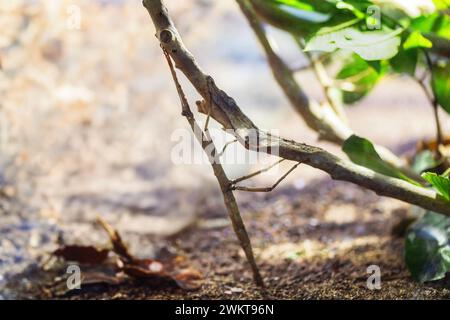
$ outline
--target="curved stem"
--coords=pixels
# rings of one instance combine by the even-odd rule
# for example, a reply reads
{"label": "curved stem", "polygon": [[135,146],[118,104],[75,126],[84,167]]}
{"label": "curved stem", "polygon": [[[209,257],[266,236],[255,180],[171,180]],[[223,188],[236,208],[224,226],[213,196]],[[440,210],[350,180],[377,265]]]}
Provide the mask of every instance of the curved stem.
{"label": "curved stem", "polygon": [[[439,146],[443,144],[444,139],[443,138],[441,126],[439,116],[439,105],[434,93],[430,93],[422,81],[420,84],[428,98],[433,109],[433,113],[435,121],[436,127],[436,132],[437,152],[440,153],[439,150]],[[433,64],[431,58],[428,53],[424,49],[424,53],[426,60],[428,70],[432,78]]]}

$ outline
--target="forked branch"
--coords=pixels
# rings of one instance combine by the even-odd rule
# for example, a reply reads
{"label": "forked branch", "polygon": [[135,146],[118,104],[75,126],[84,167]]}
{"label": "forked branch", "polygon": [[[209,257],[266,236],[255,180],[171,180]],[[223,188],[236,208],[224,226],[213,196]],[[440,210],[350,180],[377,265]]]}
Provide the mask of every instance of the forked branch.
{"label": "forked branch", "polygon": [[251,243],[234,196],[232,191],[229,187],[231,183],[226,174],[220,162],[214,142],[208,137],[206,125],[203,132],[195,120],[186,97],[178,80],[171,58],[163,47],[163,51],[170,69],[180,100],[182,108],[182,115],[185,116],[196,138],[209,158],[212,168],[219,184],[223,195],[225,205],[228,211],[233,228],[250,265],[253,272],[253,277],[256,284],[263,288],[264,284],[255,260]]}
{"label": "forked branch", "polygon": [[[323,149],[270,135],[258,129],[248,117],[243,113],[234,100],[223,91],[218,88],[211,77],[203,72],[196,62],[193,56],[185,47],[177,30],[169,17],[167,10],[163,5],[161,0],[144,0],[144,5],[148,11],[156,28],[156,35],[162,46],[175,62],[177,68],[181,70],[205,101],[211,100],[210,107],[207,103],[199,104],[199,110],[222,124],[225,128],[232,129],[236,139],[248,149],[273,154],[273,147],[276,143],[279,156],[285,159],[306,164],[326,172],[334,179],[348,181],[374,191],[378,194],[398,199],[434,211],[450,216],[450,203],[431,190],[419,187],[404,181],[379,174],[369,169],[356,165],[349,161],[341,159]],[[256,143],[251,143],[250,136],[256,132],[258,138]]]}

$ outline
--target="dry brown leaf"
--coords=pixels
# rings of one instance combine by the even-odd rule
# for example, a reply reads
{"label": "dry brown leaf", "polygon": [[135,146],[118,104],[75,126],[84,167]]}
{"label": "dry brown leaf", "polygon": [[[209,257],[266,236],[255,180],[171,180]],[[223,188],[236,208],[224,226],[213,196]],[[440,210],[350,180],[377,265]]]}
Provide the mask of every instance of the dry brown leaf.
{"label": "dry brown leaf", "polygon": [[[190,269],[175,275],[172,275],[163,271],[157,272],[153,271],[147,267],[140,265],[134,265],[130,264],[123,266],[122,271],[129,276],[140,279],[144,279],[148,281],[152,281],[155,285],[167,283],[178,287],[185,290],[195,290],[199,288],[201,284],[199,280],[202,280],[202,275],[198,271]],[[151,264],[160,264],[156,261]]]}
{"label": "dry brown leaf", "polygon": [[74,261],[78,262],[82,264],[97,265],[103,263],[107,259],[109,251],[108,249],[98,249],[92,246],[70,245],[65,245],[52,252],[56,256],[61,257],[68,261]]}
{"label": "dry brown leaf", "polygon": [[84,272],[82,276],[82,285],[89,285],[102,284],[117,285],[123,283],[124,279],[124,278],[109,275],[105,273],[95,272]]}
{"label": "dry brown leaf", "polygon": [[[187,264],[186,258],[181,256],[175,256],[163,262],[158,260],[150,259],[139,259],[132,255],[123,241],[118,231],[103,219],[99,217],[96,219],[109,235],[114,251],[119,257],[116,267],[130,277],[138,279],[144,279],[154,285],[163,284],[170,284],[186,290],[194,290],[200,287],[200,280],[203,278],[200,272],[191,268],[185,268],[180,271],[176,270]],[[96,265],[104,262],[108,255],[109,249],[99,250],[92,246],[74,246],[64,246],[54,252],[55,255],[60,256],[68,260],[77,261],[81,263]],[[83,284],[94,284],[98,283],[117,284],[121,283],[121,280],[102,273],[93,273],[86,273],[83,279]]]}

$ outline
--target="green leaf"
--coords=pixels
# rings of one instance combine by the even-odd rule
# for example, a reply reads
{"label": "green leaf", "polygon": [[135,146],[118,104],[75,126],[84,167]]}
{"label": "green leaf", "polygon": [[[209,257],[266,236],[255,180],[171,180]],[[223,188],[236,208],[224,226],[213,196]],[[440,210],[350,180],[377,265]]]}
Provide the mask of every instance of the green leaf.
{"label": "green leaf", "polygon": [[413,161],[412,168],[415,172],[420,173],[424,172],[423,171],[437,167],[441,162],[437,161],[436,160],[433,153],[429,150],[424,150],[419,153],[415,156]]}
{"label": "green leaf", "polygon": [[354,53],[348,62],[341,69],[336,76],[336,79],[342,80],[343,84],[342,86],[343,98],[344,103],[349,104],[356,102],[367,95],[372,90],[383,75],[385,69],[381,63],[376,62],[376,66],[369,63]]}
{"label": "green leaf", "polygon": [[418,47],[425,48],[431,48],[432,46],[432,42],[426,38],[418,31],[413,31],[409,36],[405,42],[404,41],[403,48],[406,50],[414,48],[420,48]]}
{"label": "green leaf", "polygon": [[422,177],[429,182],[440,195],[447,200],[450,201],[450,179],[447,177],[441,176],[431,172],[427,172],[422,174]]}
{"label": "green leaf", "polygon": [[402,74],[414,75],[416,70],[419,55],[417,49],[411,49],[407,50],[400,50],[398,54],[393,58],[389,60],[389,64],[394,72]]}
{"label": "green leaf", "polygon": [[357,136],[353,135],[343,143],[342,150],[345,152],[352,162],[370,169],[384,175],[390,176],[396,178],[402,179],[416,185],[421,185],[406,176],[401,172],[397,169],[391,165],[385,162],[379,155],[375,149],[374,145],[368,140]]}
{"label": "green leaf", "polygon": [[435,6],[431,0],[423,0],[419,1],[407,0],[374,0],[375,4],[379,4],[393,7],[397,8],[401,10],[409,16],[412,17],[416,17],[425,14],[431,13],[435,11]]}
{"label": "green leaf", "polygon": [[412,226],[406,235],[405,248],[405,262],[413,278],[418,281],[423,282],[436,280],[444,278],[446,273],[450,270],[450,243],[449,239],[450,227],[450,218],[433,212],[427,212],[424,217]]}
{"label": "green leaf", "polygon": [[444,10],[450,8],[450,0],[433,0],[433,2],[438,10]]}
{"label": "green leaf", "polygon": [[441,106],[445,110],[450,114],[450,64],[447,59],[446,61],[440,61],[433,66],[432,73],[432,79],[431,83],[434,95]]}
{"label": "green leaf", "polygon": [[336,8],[341,9],[348,10],[352,12],[356,17],[360,19],[364,19],[366,16],[364,12],[357,8],[359,7],[354,3],[351,3],[351,1],[337,1],[336,4]]}
{"label": "green leaf", "polygon": [[399,34],[404,30],[400,28],[394,31],[388,30],[362,31],[355,27],[347,27],[336,31],[320,31],[307,42],[305,51],[317,51],[332,52],[338,49],[346,49],[354,52],[364,59],[369,61],[376,60],[383,60],[392,58],[397,54],[401,41]]}
{"label": "green leaf", "polygon": [[324,26],[324,22],[327,25],[332,25],[336,19],[337,21],[353,19],[354,15],[345,15],[335,16],[334,14],[336,11],[335,5],[322,0],[311,0],[307,1],[293,0],[250,0],[258,16],[268,23],[278,28],[301,37],[305,37],[318,30]]}
{"label": "green leaf", "polygon": [[445,177],[450,177],[450,166],[449,169],[448,167],[446,171],[444,171],[444,173],[440,176]]}
{"label": "green leaf", "polygon": [[446,39],[450,39],[450,18],[445,14],[435,13],[427,16],[421,16],[416,18],[411,21],[411,28],[422,33],[427,35],[429,34],[437,36]]}
{"label": "green leaf", "polygon": [[290,6],[294,8],[301,9],[299,10],[313,11],[315,10],[314,6],[310,3],[305,2],[307,1],[288,0],[275,0],[274,2],[278,3],[278,4]]}

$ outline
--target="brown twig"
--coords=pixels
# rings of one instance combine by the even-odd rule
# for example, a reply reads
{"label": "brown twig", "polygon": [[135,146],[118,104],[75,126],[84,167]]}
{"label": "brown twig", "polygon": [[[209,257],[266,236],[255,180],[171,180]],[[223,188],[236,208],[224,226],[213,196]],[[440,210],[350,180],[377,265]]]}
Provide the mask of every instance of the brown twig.
{"label": "brown twig", "polygon": [[245,254],[253,272],[253,277],[255,282],[259,287],[264,288],[264,282],[261,276],[255,260],[250,240],[233,193],[230,189],[230,181],[227,177],[218,157],[214,142],[210,139],[209,135],[200,129],[200,127],[195,120],[189,106],[188,102],[179,82],[170,56],[163,47],[163,51],[168,63],[174,82],[176,86],[183,110],[183,114],[187,119],[194,134],[204,150],[207,154],[211,152],[210,162],[222,192],[225,204],[229,214],[232,225],[242,248]]}
{"label": "brown twig", "polygon": [[218,157],[222,157],[226,150],[228,146],[238,141],[236,140],[238,139],[234,139],[231,141],[229,141],[226,143],[225,144],[220,152],[219,151]]}
{"label": "brown twig", "polygon": [[114,252],[115,252],[127,262],[130,263],[136,260],[136,259],[130,252],[126,244],[125,244],[117,230],[116,230],[105,220],[102,217],[98,216],[97,221],[103,228],[108,234],[112,244]]}

